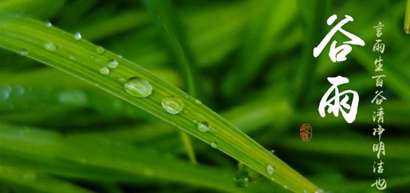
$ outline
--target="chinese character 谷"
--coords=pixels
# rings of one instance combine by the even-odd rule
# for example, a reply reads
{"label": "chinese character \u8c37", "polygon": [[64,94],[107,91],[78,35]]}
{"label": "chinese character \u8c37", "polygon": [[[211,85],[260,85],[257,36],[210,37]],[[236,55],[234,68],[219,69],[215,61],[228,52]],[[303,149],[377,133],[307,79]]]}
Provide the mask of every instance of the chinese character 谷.
{"label": "chinese character \u8c37", "polygon": [[384,100],[387,100],[387,98],[382,95],[380,95],[384,92],[382,91],[376,91],[375,94],[376,94],[375,96],[371,101],[372,105],[375,101],[377,105],[381,105]]}
{"label": "chinese character \u8c37", "polygon": [[383,190],[387,188],[387,181],[385,179],[381,179],[380,178],[376,179],[375,183],[374,183],[370,186],[372,187],[377,186],[375,187],[379,190]]}
{"label": "chinese character \u8c37", "polygon": [[[348,22],[353,20],[352,16],[346,15],[345,14],[345,18],[333,27],[330,31],[319,44],[318,46],[313,49],[313,55],[315,58],[318,57],[323,50],[325,46],[329,43],[330,39],[335,35],[335,33],[339,31],[349,38],[350,38],[350,41],[347,41],[343,42],[343,45],[336,47],[337,42],[335,39],[331,44],[330,50],[329,52],[329,56],[332,62],[338,62],[345,61],[346,59],[346,55],[350,53],[352,49],[350,45],[348,44],[364,46],[366,44],[365,43],[362,39],[357,36],[342,29],[342,26],[346,24]],[[327,19],[327,23],[329,26],[333,24],[337,18],[338,17],[334,14]]]}
{"label": "chinese character \u8c37", "polygon": [[[326,91],[320,102],[318,110],[321,117],[325,117],[325,108],[328,107],[328,113],[333,113],[335,117],[338,117],[339,111],[341,111],[342,115],[346,121],[346,122],[351,123],[355,120],[359,101],[359,96],[357,92],[352,90],[347,90],[339,93],[338,86],[350,82],[347,78],[339,76],[335,77],[327,77],[328,81],[333,85]],[[349,98],[348,93],[353,94],[351,105],[348,104]],[[334,91],[335,93],[334,97],[330,98],[330,94]],[[347,113],[344,108],[349,110]],[[340,98],[344,96],[341,100]]]}

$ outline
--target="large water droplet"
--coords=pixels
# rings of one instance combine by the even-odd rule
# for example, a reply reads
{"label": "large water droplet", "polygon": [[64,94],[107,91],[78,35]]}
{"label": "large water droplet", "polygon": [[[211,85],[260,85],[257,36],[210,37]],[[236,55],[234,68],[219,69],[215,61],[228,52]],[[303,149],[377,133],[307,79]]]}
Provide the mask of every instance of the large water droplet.
{"label": "large water droplet", "polygon": [[118,63],[117,60],[113,60],[115,59],[108,61],[107,67],[108,66],[110,68],[117,68],[118,67]]}
{"label": "large water droplet", "polygon": [[210,128],[208,123],[204,121],[203,122],[199,122],[197,126],[197,129],[202,132],[207,132],[209,129]]}
{"label": "large water droplet", "polygon": [[218,148],[218,144],[216,142],[212,142],[211,145],[212,148]]}
{"label": "large water droplet", "polygon": [[73,90],[68,90],[60,92],[58,96],[58,101],[63,104],[66,105],[74,105],[78,106],[85,105],[87,102],[87,97],[85,93],[79,90],[71,89]]}
{"label": "large water droplet", "polygon": [[124,85],[124,88],[127,93],[135,97],[142,98],[143,98],[147,97],[151,95],[153,89],[150,83],[146,80],[137,77],[133,77],[129,79],[128,80]]}
{"label": "large water droplet", "polygon": [[56,48],[55,44],[51,42],[48,42],[44,44],[44,47],[49,51],[56,51],[57,48]]}
{"label": "large water droplet", "polygon": [[96,47],[96,51],[98,54],[102,54],[106,51],[105,50],[103,47],[99,46]]}
{"label": "large water droplet", "polygon": [[27,50],[23,49],[22,49],[18,51],[19,54],[23,56],[25,56],[29,55],[29,52]]}
{"label": "large water droplet", "polygon": [[275,171],[275,167],[272,165],[267,165],[266,170],[268,174],[272,175]]}
{"label": "large water droplet", "polygon": [[74,35],[74,39],[77,40],[81,40],[82,39],[82,35],[78,32],[75,32]]}
{"label": "large water droplet", "polygon": [[105,66],[100,69],[100,73],[104,75],[108,75],[110,72],[110,70],[106,67]]}
{"label": "large water droplet", "polygon": [[167,98],[163,98],[161,102],[162,107],[169,113],[172,114],[178,114],[184,107],[184,103],[179,99],[175,97],[165,97]]}

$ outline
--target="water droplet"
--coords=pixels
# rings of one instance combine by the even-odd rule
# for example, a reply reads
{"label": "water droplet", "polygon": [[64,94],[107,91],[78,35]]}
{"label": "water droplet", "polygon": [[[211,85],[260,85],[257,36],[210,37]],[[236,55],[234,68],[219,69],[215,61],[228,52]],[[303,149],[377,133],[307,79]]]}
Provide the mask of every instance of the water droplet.
{"label": "water droplet", "polygon": [[98,54],[102,54],[106,51],[105,50],[103,47],[99,46],[96,47],[96,51]]}
{"label": "water droplet", "polygon": [[74,39],[77,40],[81,40],[82,39],[82,35],[78,32],[75,32],[74,35]]}
{"label": "water droplet", "polygon": [[275,172],[275,167],[272,165],[268,165],[266,168],[267,173],[271,175]]}
{"label": "water droplet", "polygon": [[195,100],[195,103],[199,105],[203,104],[202,103],[201,101],[197,100]]}
{"label": "water droplet", "polygon": [[44,47],[49,51],[56,51],[57,48],[56,48],[55,44],[51,42],[48,42],[44,44]]}
{"label": "water droplet", "polygon": [[23,56],[25,56],[29,55],[29,52],[27,50],[23,49],[22,49],[18,51],[19,54]]}
{"label": "water droplet", "polygon": [[317,191],[316,189],[314,193],[324,193],[324,190],[320,189],[317,189]]}
{"label": "water droplet", "polygon": [[63,104],[66,105],[72,105],[81,106],[86,104],[88,99],[87,98],[86,94],[80,90],[77,90],[73,89],[71,90],[66,90],[59,93],[58,97],[58,101]]}
{"label": "water droplet", "polygon": [[153,89],[150,83],[146,80],[137,77],[133,77],[129,79],[128,80],[124,85],[124,88],[127,93],[135,97],[142,98],[143,98],[147,97],[151,95]]}
{"label": "water droplet", "polygon": [[161,102],[162,107],[169,113],[172,114],[178,114],[184,107],[184,103],[179,99],[175,97],[165,97],[167,98],[163,98]]}
{"label": "water droplet", "polygon": [[108,75],[110,72],[110,70],[106,67],[105,66],[100,69],[100,73],[104,75]]}
{"label": "water droplet", "polygon": [[51,22],[50,21],[46,21],[45,25],[48,27],[52,27],[53,26]]}
{"label": "water droplet", "polygon": [[218,146],[216,142],[212,142],[211,145],[212,148],[218,148]]}
{"label": "water droplet", "polygon": [[107,65],[109,68],[117,68],[118,67],[118,63],[117,60],[113,60],[115,59],[111,60],[110,60]]}
{"label": "water droplet", "polygon": [[209,129],[210,128],[208,123],[204,121],[199,123],[198,123],[197,127],[199,131],[203,132],[207,132]]}

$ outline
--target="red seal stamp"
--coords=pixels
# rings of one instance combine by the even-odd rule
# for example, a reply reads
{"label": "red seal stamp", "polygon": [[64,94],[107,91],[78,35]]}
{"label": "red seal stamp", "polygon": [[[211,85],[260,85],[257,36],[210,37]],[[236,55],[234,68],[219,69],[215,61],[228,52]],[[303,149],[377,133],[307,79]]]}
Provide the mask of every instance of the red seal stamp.
{"label": "red seal stamp", "polygon": [[312,132],[312,128],[310,124],[303,124],[300,128],[300,135],[301,139],[305,142],[309,142],[311,140],[313,131]]}

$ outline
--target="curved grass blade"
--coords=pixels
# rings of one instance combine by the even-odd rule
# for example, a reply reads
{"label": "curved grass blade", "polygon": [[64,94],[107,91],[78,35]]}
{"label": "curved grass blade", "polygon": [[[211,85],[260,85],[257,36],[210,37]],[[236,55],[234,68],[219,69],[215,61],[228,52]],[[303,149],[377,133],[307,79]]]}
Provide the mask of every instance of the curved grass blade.
{"label": "curved grass blade", "polygon": [[[76,39],[73,35],[53,27],[49,27],[43,23],[22,17],[17,17],[2,13],[0,24],[0,47],[16,52],[71,74],[88,82],[152,114],[200,139],[241,162],[270,179],[294,192],[301,192],[306,191],[315,192],[318,188],[274,155],[224,119],[197,100],[175,87],[153,75],[141,67],[113,53],[82,39]],[[118,65],[114,68],[108,69],[109,62],[115,60]],[[165,99],[173,105],[162,105]],[[139,91],[132,86],[149,90]],[[149,87],[153,88],[151,92]]]}

